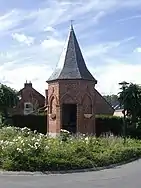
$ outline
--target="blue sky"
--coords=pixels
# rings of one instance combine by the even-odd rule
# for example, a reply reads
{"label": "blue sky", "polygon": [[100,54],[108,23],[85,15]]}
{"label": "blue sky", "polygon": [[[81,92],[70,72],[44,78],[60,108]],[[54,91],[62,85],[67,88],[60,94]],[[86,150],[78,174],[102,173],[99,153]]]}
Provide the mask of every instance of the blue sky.
{"label": "blue sky", "polygon": [[70,24],[70,20],[74,20],[74,29],[80,45],[87,66],[94,76],[98,81],[96,88],[103,94],[108,94],[117,93],[119,88],[118,83],[124,80],[140,84],[141,82],[141,4],[141,0],[76,0],[26,0],[22,1],[16,0],[0,0],[0,72],[0,82],[4,83],[18,90],[22,88],[25,80],[32,81],[33,87],[43,93],[47,85],[45,81],[48,79],[59,60],[63,48],[68,35]]}

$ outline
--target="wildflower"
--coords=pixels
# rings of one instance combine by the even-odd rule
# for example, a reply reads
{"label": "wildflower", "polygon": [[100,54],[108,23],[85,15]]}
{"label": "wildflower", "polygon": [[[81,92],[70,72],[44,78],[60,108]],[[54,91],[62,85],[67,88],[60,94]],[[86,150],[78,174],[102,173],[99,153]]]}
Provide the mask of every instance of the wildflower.
{"label": "wildflower", "polygon": [[38,149],[39,145],[38,141],[37,143],[36,141],[34,145],[35,149]]}
{"label": "wildflower", "polygon": [[61,129],[61,132],[64,133],[70,133],[70,132],[64,129]]}
{"label": "wildflower", "polygon": [[18,148],[17,149],[18,152],[22,153],[22,149]]}
{"label": "wildflower", "polygon": [[34,130],[34,134],[38,133],[37,132],[37,130]]}
{"label": "wildflower", "polygon": [[45,146],[45,149],[48,150],[49,148],[49,146]]}

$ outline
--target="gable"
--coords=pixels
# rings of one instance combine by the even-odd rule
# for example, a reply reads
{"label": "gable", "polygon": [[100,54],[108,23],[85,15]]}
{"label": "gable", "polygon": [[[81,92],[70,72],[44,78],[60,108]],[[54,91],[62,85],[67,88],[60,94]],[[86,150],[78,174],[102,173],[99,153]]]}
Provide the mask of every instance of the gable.
{"label": "gable", "polygon": [[102,97],[102,96],[95,88],[95,93],[96,97],[95,95],[96,99],[96,115],[113,115],[114,113],[114,108],[108,103],[104,97]]}

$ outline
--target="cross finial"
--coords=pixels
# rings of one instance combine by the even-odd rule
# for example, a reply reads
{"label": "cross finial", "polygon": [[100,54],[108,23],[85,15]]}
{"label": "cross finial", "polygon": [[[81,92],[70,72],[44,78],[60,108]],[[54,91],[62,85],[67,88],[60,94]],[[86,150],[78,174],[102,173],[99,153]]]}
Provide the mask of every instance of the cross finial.
{"label": "cross finial", "polygon": [[71,30],[73,30],[73,24],[74,20],[69,21],[71,22]]}

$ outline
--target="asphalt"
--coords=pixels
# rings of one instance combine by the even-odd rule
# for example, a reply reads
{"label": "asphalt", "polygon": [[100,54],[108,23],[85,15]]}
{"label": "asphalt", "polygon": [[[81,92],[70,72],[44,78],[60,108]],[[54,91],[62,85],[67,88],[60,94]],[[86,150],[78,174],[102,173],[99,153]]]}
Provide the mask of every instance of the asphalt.
{"label": "asphalt", "polygon": [[124,165],[111,169],[104,170],[92,172],[75,173],[69,174],[62,174],[44,175],[38,174],[30,175],[16,175],[12,173],[8,174],[4,173],[0,175],[0,188],[73,188],[71,187],[78,188],[130,188],[141,188],[141,160],[139,160],[134,162]]}

